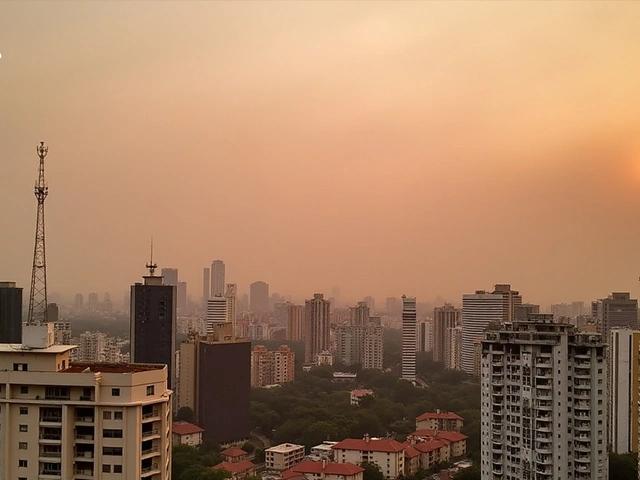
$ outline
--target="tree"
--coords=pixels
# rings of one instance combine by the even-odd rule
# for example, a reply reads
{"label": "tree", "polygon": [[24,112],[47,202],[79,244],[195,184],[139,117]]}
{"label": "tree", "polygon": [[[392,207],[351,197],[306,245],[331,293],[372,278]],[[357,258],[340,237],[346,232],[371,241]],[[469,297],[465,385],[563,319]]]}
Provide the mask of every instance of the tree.
{"label": "tree", "polygon": [[363,476],[363,480],[384,480],[384,475],[378,465],[373,463],[367,462],[363,462],[359,465],[364,469]]}
{"label": "tree", "polygon": [[191,423],[195,423],[195,415],[193,411],[190,407],[185,407],[178,408],[175,418],[176,421],[185,421]]}
{"label": "tree", "polygon": [[481,480],[481,473],[478,467],[472,466],[473,467],[466,468],[459,471],[453,478],[453,480]]}
{"label": "tree", "polygon": [[255,450],[255,459],[256,463],[264,463],[265,459],[265,454],[263,449],[259,448],[258,448],[256,449]]}
{"label": "tree", "polygon": [[637,453],[618,454],[611,452],[609,455],[609,478],[615,480],[637,480]]}
{"label": "tree", "polygon": [[253,453],[255,449],[255,445],[253,443],[249,442],[245,442],[242,446],[242,450],[243,450],[249,454]]}

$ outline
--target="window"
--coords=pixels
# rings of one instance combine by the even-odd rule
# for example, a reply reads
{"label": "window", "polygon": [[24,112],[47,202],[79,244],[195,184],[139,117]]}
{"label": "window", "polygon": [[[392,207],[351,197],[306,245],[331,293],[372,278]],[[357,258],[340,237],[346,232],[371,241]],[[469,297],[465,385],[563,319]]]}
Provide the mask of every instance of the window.
{"label": "window", "polygon": [[22,432],[28,432],[28,425],[21,424],[20,426],[19,424],[19,431]]}
{"label": "window", "polygon": [[116,473],[122,473],[122,465],[114,465],[114,469],[113,472]]}
{"label": "window", "polygon": [[102,472],[105,473],[111,473],[111,465],[103,465],[102,468]]}
{"label": "window", "polygon": [[22,395],[28,394],[28,386],[21,386],[20,389],[20,394],[24,394]]}
{"label": "window", "polygon": [[14,363],[13,366],[13,370],[16,371],[28,371],[28,364],[24,363]]}
{"label": "window", "polygon": [[103,438],[123,438],[122,430],[120,429],[103,429]]}
{"label": "window", "polygon": [[120,396],[120,389],[118,388],[112,388],[112,396]]}
{"label": "window", "polygon": [[19,407],[19,414],[22,415],[28,415],[28,407]]}
{"label": "window", "polygon": [[19,442],[19,449],[22,450],[27,450],[28,448],[28,443],[26,442]]}
{"label": "window", "polygon": [[26,468],[27,466],[27,460],[19,460],[19,467],[22,468]]}
{"label": "window", "polygon": [[103,455],[118,456],[122,456],[123,452],[122,447],[103,447]]}
{"label": "window", "polygon": [[123,418],[123,412],[119,411],[115,411],[114,414],[114,420],[122,420]]}
{"label": "window", "polygon": [[111,420],[112,417],[111,412],[112,411],[104,411],[103,414],[103,420]]}
{"label": "window", "polygon": [[154,387],[152,384],[151,386],[147,386],[147,396],[154,395]]}

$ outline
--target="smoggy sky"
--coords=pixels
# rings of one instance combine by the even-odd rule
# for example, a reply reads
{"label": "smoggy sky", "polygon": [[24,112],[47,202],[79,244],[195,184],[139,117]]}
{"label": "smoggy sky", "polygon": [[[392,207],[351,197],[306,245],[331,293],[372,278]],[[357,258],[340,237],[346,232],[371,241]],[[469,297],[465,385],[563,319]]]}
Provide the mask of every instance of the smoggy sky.
{"label": "smoggy sky", "polygon": [[255,279],[269,282],[272,291],[303,298],[340,284],[345,299],[410,295],[429,301],[439,295],[458,302],[463,294],[504,282],[521,291],[525,301],[541,303],[599,298],[614,290],[631,291],[637,298],[640,257],[640,2],[367,2],[363,1],[57,2],[0,2],[0,280],[16,281],[28,291],[33,249],[36,202],[32,190],[37,171],[36,145],[43,139],[50,147],[46,168],[50,192],[46,205],[49,292],[113,292],[116,302],[144,273],[152,234],[158,267],[178,267],[194,301],[200,298],[202,269],[217,257],[226,261],[228,282],[237,282],[242,293]]}

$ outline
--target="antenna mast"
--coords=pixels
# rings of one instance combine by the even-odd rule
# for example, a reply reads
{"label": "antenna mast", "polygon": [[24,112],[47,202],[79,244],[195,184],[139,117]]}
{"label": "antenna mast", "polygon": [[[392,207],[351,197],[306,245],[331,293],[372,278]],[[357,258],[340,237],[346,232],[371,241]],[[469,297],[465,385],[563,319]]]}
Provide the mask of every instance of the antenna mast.
{"label": "antenna mast", "polygon": [[157,266],[153,261],[153,237],[151,237],[151,249],[150,262],[146,264],[146,268],[149,269],[150,275],[152,278],[155,274],[155,270]]}
{"label": "antenna mast", "polygon": [[34,193],[37,200],[37,213],[34,252],[32,268],[31,286],[27,324],[39,324],[47,322],[47,291],[46,268],[45,237],[45,214],[44,203],[48,193],[48,188],[45,178],[44,160],[48,152],[48,148],[43,141],[37,148],[37,153],[39,157],[39,162],[38,179],[35,184]]}

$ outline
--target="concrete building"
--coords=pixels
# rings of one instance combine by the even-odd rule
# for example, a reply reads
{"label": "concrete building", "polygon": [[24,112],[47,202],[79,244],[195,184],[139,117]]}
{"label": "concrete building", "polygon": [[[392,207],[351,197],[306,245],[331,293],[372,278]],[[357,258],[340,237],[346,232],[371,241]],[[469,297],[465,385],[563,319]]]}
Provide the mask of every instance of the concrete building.
{"label": "concrete building", "polygon": [[349,321],[335,327],[336,360],[348,365],[361,365],[363,369],[382,369],[383,341],[383,332],[379,322],[369,316],[369,308],[365,302],[359,302],[357,307],[351,308]]}
{"label": "concrete building", "polygon": [[0,343],[21,343],[22,339],[22,297],[23,289],[20,287],[16,287],[16,282],[0,282]]}
{"label": "concrete building", "polygon": [[324,298],[324,294],[314,294],[314,298],[305,302],[305,363],[308,364],[316,363],[319,355],[323,352],[331,350],[330,333],[330,302]]}
{"label": "concrete building", "polygon": [[416,377],[416,311],[416,298],[403,295],[402,298],[403,305],[402,310],[402,349],[401,372],[401,378],[415,383]]}
{"label": "concrete building", "polygon": [[203,440],[203,435],[204,429],[191,423],[184,421],[178,421],[172,423],[172,441],[173,445],[187,445],[195,447],[201,444]]}
{"label": "concrete building", "polygon": [[573,325],[554,323],[552,315],[530,315],[529,320],[506,324],[498,331],[487,331],[482,343],[481,410],[481,479],[486,480],[497,478],[517,478],[543,480],[566,479],[583,480],[608,478],[606,390],[607,380],[605,345],[598,334],[578,333]]}
{"label": "concrete building", "polygon": [[445,338],[444,361],[445,368],[455,370],[462,370],[462,326],[458,326],[453,328],[448,328],[445,333]]}
{"label": "concrete building", "polygon": [[57,345],[71,345],[71,333],[72,335],[71,327],[71,323],[64,321],[59,321],[54,323],[54,343]]}
{"label": "concrete building", "polygon": [[610,336],[608,362],[609,373],[608,398],[608,411],[609,441],[612,452],[620,454],[638,451],[638,428],[639,424],[638,411],[639,402],[640,348],[640,331],[621,328],[612,328]]}
{"label": "concrete building", "polygon": [[178,268],[161,268],[161,276],[165,285],[178,286]]}
{"label": "concrete building", "polygon": [[171,474],[171,391],[167,389],[167,367],[163,365],[69,363],[69,353],[73,346],[52,345],[53,329],[51,325],[48,333],[39,337],[37,347],[33,348],[25,335],[26,344],[0,344],[0,408],[2,415],[0,422],[0,470],[3,479],[90,479],[94,478],[168,480]]}
{"label": "concrete building", "polygon": [[179,281],[177,285],[177,308],[181,310],[186,309],[188,305],[187,282]]}
{"label": "concrete building", "polygon": [[341,463],[331,462],[324,459],[319,461],[306,460],[292,468],[282,473],[282,480],[363,480],[365,469],[358,465],[347,462]]}
{"label": "concrete building", "polygon": [[54,324],[59,321],[59,309],[58,304],[54,303],[49,303],[47,306],[47,322],[50,323],[54,323]]}
{"label": "concrete building", "polygon": [[121,354],[121,350],[117,343],[116,338],[110,337],[105,333],[101,332],[85,332],[79,336],[79,344],[75,352],[74,359],[80,362],[91,362],[122,363],[125,357]]}
{"label": "concrete building", "polygon": [[305,456],[305,448],[303,445],[299,445],[288,443],[284,443],[264,450],[265,456],[265,469],[268,471],[272,471],[281,472],[289,469],[302,462]]}
{"label": "concrete building", "polygon": [[458,415],[452,412],[444,412],[438,409],[434,412],[427,412],[417,417],[415,426],[416,430],[439,430],[460,432],[464,424],[464,419]]}
{"label": "concrete building", "polygon": [[176,308],[176,286],[164,285],[162,276],[143,276],[144,283],[137,283],[131,287],[130,329],[131,363],[149,363],[164,364],[168,366],[168,383],[170,388],[174,386],[176,373],[175,364],[175,356],[176,348],[175,341],[177,313]]}
{"label": "concrete building", "polygon": [[276,351],[268,351],[264,345],[256,345],[251,353],[251,387],[262,387],[290,382],[294,380],[295,368],[295,354],[287,345],[281,345]]}
{"label": "concrete building", "polygon": [[416,341],[417,342],[416,346],[417,352],[430,352],[433,350],[434,340],[434,325],[432,319],[422,319],[417,322]]}
{"label": "concrete building", "polygon": [[373,396],[374,394],[373,390],[367,389],[358,389],[350,391],[350,406],[360,406],[361,400],[365,397],[369,396]]}
{"label": "concrete building", "polygon": [[638,303],[637,299],[631,299],[630,293],[614,292],[605,299],[602,299],[592,302],[592,318],[596,323],[598,329],[598,333],[601,333],[605,339],[610,339],[611,328],[628,328],[634,330],[639,330],[640,326],[638,322]]}
{"label": "concrete building", "polygon": [[224,296],[212,296],[207,302],[207,310],[206,314],[207,326],[207,334],[212,334],[217,325],[222,325],[228,322],[227,307],[227,298]]}
{"label": "concrete building", "polygon": [[491,324],[500,324],[514,321],[515,307],[522,304],[522,298],[517,291],[511,290],[510,285],[499,284],[494,287],[494,292],[479,290],[472,294],[463,294],[462,321],[462,370],[473,376],[477,372],[474,365],[476,346],[480,342],[487,327]]}
{"label": "concrete building", "polygon": [[250,311],[254,313],[261,313],[269,311],[269,285],[262,281],[256,281],[250,285]]}
{"label": "concrete building", "polygon": [[396,479],[405,472],[405,456],[404,454],[405,446],[395,440],[383,439],[375,439],[365,435],[364,439],[358,439],[350,438],[342,440],[332,447],[334,451],[334,458],[336,462],[341,463],[347,462],[358,465],[364,462],[376,464],[381,470],[386,479]]}
{"label": "concrete building", "polygon": [[202,305],[205,312],[207,307],[207,302],[211,295],[209,290],[211,289],[210,284],[211,277],[210,268],[203,268],[203,286]]}
{"label": "concrete building", "polygon": [[77,309],[83,309],[84,305],[84,297],[83,295],[78,293],[78,294],[75,295],[74,300],[74,307]]}
{"label": "concrete building", "polygon": [[461,324],[461,315],[462,311],[449,304],[443,306],[434,308],[433,327],[433,360],[439,362],[446,364],[447,336],[447,329],[454,328]]}
{"label": "concrete building", "polygon": [[226,270],[225,263],[221,260],[214,260],[211,265],[211,291],[210,296],[213,297],[220,296],[224,296],[226,291],[226,287],[225,278],[226,275],[225,270]]}
{"label": "concrete building", "polygon": [[237,315],[237,284],[227,284],[225,293],[226,303],[226,314],[227,312],[226,322],[233,325],[233,331],[235,332],[236,327]]}
{"label": "concrete building", "polygon": [[305,318],[305,305],[295,305],[288,302],[287,319],[287,340],[296,341],[300,341],[304,340]]}

